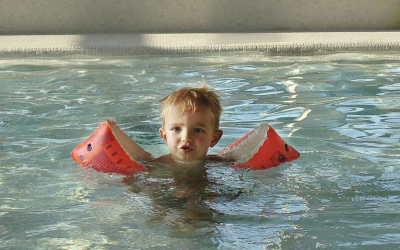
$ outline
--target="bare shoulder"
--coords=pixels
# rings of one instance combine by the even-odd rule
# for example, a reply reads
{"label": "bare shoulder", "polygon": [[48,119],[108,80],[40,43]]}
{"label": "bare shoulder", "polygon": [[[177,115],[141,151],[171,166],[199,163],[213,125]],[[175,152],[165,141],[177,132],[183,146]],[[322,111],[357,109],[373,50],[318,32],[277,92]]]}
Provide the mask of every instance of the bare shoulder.
{"label": "bare shoulder", "polygon": [[224,157],[220,157],[222,156],[215,154],[211,154],[213,155],[208,155],[206,156],[206,160],[210,162],[231,162],[235,160],[228,159]]}

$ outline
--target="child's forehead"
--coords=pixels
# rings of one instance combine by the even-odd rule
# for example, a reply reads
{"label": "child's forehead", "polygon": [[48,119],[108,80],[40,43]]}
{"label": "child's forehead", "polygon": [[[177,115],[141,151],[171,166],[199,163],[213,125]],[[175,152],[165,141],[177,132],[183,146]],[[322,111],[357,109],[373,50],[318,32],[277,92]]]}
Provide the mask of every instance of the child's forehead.
{"label": "child's forehead", "polygon": [[206,112],[212,113],[210,108],[209,110],[209,108],[202,105],[198,105],[194,106],[190,105],[171,105],[171,106],[166,108],[165,111],[167,113],[173,113],[178,114],[187,113],[204,113],[202,112],[208,113]]}
{"label": "child's forehead", "polygon": [[163,124],[167,127],[193,126],[194,127],[210,127],[208,126],[214,127],[215,125],[213,116],[211,112],[206,112],[208,111],[201,112],[197,111],[197,112],[188,111],[186,112],[167,113],[163,119]]}
{"label": "child's forehead", "polygon": [[199,106],[195,109],[189,106],[190,107],[180,108],[173,108],[164,110],[163,116],[163,120],[170,120],[170,118],[175,119],[171,117],[180,117],[185,115],[189,115],[196,119],[200,119],[205,122],[207,121],[214,122],[214,116],[212,112],[209,108],[201,107]]}

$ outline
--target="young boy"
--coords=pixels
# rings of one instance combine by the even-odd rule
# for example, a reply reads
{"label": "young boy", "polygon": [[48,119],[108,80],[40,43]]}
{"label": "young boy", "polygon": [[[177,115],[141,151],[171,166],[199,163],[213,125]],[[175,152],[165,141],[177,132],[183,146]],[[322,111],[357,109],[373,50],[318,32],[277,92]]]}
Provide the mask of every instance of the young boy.
{"label": "young boy", "polygon": [[[163,124],[159,130],[160,135],[169,149],[170,153],[153,160],[147,166],[151,171],[145,178],[151,177],[160,180],[173,178],[173,181],[161,182],[154,186],[136,187],[135,184],[141,181],[129,181],[134,186],[154,197],[154,211],[151,221],[163,222],[177,226],[183,230],[192,230],[191,222],[214,223],[212,213],[205,209],[201,202],[212,199],[213,195],[206,189],[209,185],[208,174],[204,163],[210,160],[215,161],[220,159],[216,156],[207,156],[208,149],[216,145],[220,139],[223,133],[219,128],[220,117],[222,110],[219,96],[204,84],[200,87],[184,87],[173,92],[161,100],[162,106],[160,112]],[[138,176],[132,178],[142,178]]]}
{"label": "young boy", "polygon": [[215,146],[220,139],[223,133],[219,128],[219,121],[222,110],[220,102],[220,97],[213,91],[204,85],[200,87],[185,87],[173,92],[161,100],[162,106],[160,113],[162,118],[162,126],[159,131],[162,138],[168,147],[170,154],[162,156],[155,160],[156,162],[173,163],[196,163],[203,162],[209,158],[207,155],[208,149]]}

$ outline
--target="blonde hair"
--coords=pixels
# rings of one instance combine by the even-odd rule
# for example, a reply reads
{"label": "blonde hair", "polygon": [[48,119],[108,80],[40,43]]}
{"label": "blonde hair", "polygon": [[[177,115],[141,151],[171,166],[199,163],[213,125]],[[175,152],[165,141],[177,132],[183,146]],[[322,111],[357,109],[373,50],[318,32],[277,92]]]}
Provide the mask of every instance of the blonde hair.
{"label": "blonde hair", "polygon": [[188,87],[184,87],[173,92],[167,96],[160,100],[162,106],[160,112],[162,119],[162,124],[164,127],[165,117],[166,113],[176,111],[174,110],[179,109],[184,112],[188,109],[194,112],[196,111],[198,107],[203,107],[207,108],[212,112],[213,116],[213,120],[216,130],[220,129],[219,128],[220,116],[222,112],[222,108],[220,102],[220,98],[218,94],[203,84],[201,87],[196,87],[192,86]]}

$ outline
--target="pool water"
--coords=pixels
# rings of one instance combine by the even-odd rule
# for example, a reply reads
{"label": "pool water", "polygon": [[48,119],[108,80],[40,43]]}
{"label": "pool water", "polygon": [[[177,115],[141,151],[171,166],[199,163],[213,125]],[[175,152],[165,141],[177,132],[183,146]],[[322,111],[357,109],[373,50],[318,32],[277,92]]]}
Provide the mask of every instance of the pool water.
{"label": "pool water", "polygon": [[[378,249],[394,249],[400,247],[400,150],[400,52],[383,52],[356,52],[300,54],[269,54],[244,52],[158,56],[101,57],[84,56],[13,58],[0,58],[0,249]],[[224,109],[220,122],[224,133],[220,143],[209,152],[215,154],[261,123],[269,123],[284,139],[302,154],[298,160],[261,171],[238,171],[225,164],[210,164],[195,169],[179,170],[169,167],[155,174],[141,174],[131,178],[101,173],[80,167],[70,157],[71,150],[88,136],[106,119],[113,119],[132,138],[156,157],[168,152],[158,134],[160,124],[158,100],[179,87],[200,84],[203,77],[222,96]]]}

